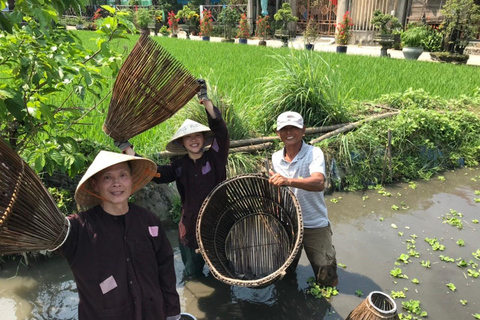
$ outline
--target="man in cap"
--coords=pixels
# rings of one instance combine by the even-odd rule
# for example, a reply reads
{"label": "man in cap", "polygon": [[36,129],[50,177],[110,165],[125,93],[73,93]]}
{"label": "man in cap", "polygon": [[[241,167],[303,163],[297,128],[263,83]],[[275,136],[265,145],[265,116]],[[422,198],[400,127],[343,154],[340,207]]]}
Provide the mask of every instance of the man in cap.
{"label": "man in cap", "polygon": [[[337,272],[336,253],[332,241],[332,234],[323,192],[324,188],[325,172],[324,156],[321,149],[307,144],[303,140],[305,129],[302,116],[296,112],[288,111],[279,115],[277,119],[277,134],[284,144],[284,148],[278,151],[272,155],[272,164],[274,171],[270,172],[269,182],[278,186],[288,186],[293,192],[300,203],[304,224],[303,247],[312,266],[317,282],[323,286],[336,286],[338,282]],[[290,273],[295,270],[301,255],[301,249],[290,267]]]}
{"label": "man in cap", "polygon": [[79,297],[78,316],[79,320],[156,320],[160,319],[175,320],[180,319],[180,304],[176,286],[173,250],[159,219],[155,214],[143,208],[128,202],[129,197],[149,182],[156,173],[156,164],[150,160],[123,154],[101,151],[90,166],[78,185],[75,194],[77,205],[91,208],[68,217],[70,224],[70,231],[60,250],[67,260],[72,270],[77,286]]}
{"label": "man in cap", "polygon": [[[181,198],[182,207],[179,225],[179,244],[182,260],[185,266],[185,276],[195,278],[202,276],[205,263],[200,253],[194,252],[198,247],[196,239],[196,222],[202,203],[215,186],[226,179],[226,169],[229,146],[229,139],[227,127],[218,108],[213,105],[207,94],[207,87],[204,80],[198,80],[200,85],[198,96],[200,103],[205,106],[209,127],[189,119],[185,120],[166,146],[167,151],[179,154],[186,154],[181,158],[172,162],[168,165],[158,166],[157,171],[161,176],[152,180],[157,183],[167,183],[175,181]],[[126,154],[135,154],[129,142],[126,148],[122,148],[122,143],[116,143]],[[207,145],[211,145],[209,150],[204,150]]]}

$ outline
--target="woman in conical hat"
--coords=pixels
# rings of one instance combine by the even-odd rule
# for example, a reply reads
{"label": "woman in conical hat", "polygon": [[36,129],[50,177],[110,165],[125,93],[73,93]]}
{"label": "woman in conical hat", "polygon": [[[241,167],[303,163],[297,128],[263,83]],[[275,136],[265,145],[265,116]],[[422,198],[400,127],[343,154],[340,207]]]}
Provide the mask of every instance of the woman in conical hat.
{"label": "woman in conical hat", "polygon": [[77,286],[80,300],[78,310],[78,320],[119,319],[133,320],[152,319],[162,319],[175,320],[180,318],[180,308],[179,297],[176,290],[176,277],[174,267],[173,250],[158,217],[148,210],[128,202],[129,197],[148,183],[157,172],[156,164],[150,160],[134,156],[104,151],[100,151],[78,185],[75,194],[75,199],[80,206],[90,207],[88,210],[69,216],[71,230],[65,242],[60,248],[61,253],[65,256],[72,270]]}
{"label": "woman in conical hat", "polygon": [[[200,103],[205,106],[208,120],[208,127],[197,122],[187,119],[177,131],[165,148],[169,151],[186,155],[181,158],[172,162],[168,165],[158,166],[157,171],[161,176],[152,180],[157,183],[167,183],[175,181],[181,198],[182,207],[181,218],[179,225],[179,245],[185,269],[185,277],[198,277],[203,275],[204,261],[200,253],[194,252],[198,247],[196,239],[196,222],[202,203],[215,186],[226,179],[226,168],[229,145],[229,139],[227,127],[218,108],[214,106],[208,97],[206,85],[203,80],[198,80],[201,86],[198,96]],[[129,143],[115,143],[127,154],[135,154]],[[207,145],[211,145],[209,149],[205,150]]]}

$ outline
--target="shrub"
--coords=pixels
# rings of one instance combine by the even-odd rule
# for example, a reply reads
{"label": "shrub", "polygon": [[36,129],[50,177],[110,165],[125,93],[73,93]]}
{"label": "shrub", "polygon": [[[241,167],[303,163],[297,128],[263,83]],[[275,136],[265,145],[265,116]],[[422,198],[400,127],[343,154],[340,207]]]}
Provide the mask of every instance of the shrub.
{"label": "shrub", "polygon": [[401,38],[402,44],[405,47],[423,47],[423,44],[428,35],[428,31],[425,26],[412,26],[406,30],[401,34]]}

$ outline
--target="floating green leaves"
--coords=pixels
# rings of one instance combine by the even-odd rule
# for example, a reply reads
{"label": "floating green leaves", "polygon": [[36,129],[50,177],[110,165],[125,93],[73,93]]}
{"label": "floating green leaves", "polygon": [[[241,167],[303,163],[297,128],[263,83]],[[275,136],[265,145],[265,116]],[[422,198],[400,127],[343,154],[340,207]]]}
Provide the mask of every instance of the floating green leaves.
{"label": "floating green leaves", "polygon": [[445,285],[453,292],[456,291],[456,287],[453,283],[449,283]]}
{"label": "floating green leaves", "polygon": [[399,298],[406,298],[406,296],[404,292],[402,291],[393,291],[392,289],[391,293],[391,297],[394,299]]}
{"label": "floating green leaves", "polygon": [[[402,308],[406,310],[409,313],[423,317],[427,317],[427,312],[422,310],[420,307],[420,301],[418,300],[414,300],[410,299],[412,300],[402,302]],[[407,319],[409,318],[405,318],[403,319]]]}
{"label": "floating green leaves", "polygon": [[429,243],[434,251],[443,251],[445,248],[445,246],[439,243],[437,239],[435,238],[427,238],[429,237],[425,238],[425,241]]}
{"label": "floating green leaves", "polygon": [[463,224],[460,218],[463,217],[463,214],[456,211],[457,210],[450,209],[450,212],[445,215],[447,216],[443,217],[442,216],[443,222],[443,223],[447,223],[452,226],[456,226],[458,229],[462,229],[463,228]]}
{"label": "floating green leaves", "polygon": [[449,257],[447,256],[441,255],[439,256],[442,261],[449,262],[455,262],[455,259]]}
{"label": "floating green leaves", "polygon": [[460,239],[458,241],[457,239],[457,243],[456,241],[457,245],[458,245],[462,247],[463,246],[465,246],[465,244],[464,240]]}
{"label": "floating green leaves", "polygon": [[338,290],[334,287],[329,287],[319,286],[316,282],[314,277],[310,277],[307,281],[309,285],[309,289],[307,289],[307,293],[312,295],[316,298],[324,298],[329,299],[330,297],[338,295]]}

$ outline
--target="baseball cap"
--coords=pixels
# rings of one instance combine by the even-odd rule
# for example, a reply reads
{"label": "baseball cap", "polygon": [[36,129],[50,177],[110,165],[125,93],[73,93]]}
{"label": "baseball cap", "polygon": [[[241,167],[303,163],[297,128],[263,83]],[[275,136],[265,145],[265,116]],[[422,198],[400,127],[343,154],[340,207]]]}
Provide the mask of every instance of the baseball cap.
{"label": "baseball cap", "polygon": [[277,119],[277,131],[287,126],[293,126],[302,129],[304,126],[303,118],[302,117],[299,113],[292,111],[288,111],[279,115]]}

